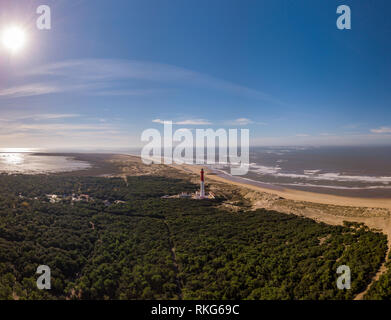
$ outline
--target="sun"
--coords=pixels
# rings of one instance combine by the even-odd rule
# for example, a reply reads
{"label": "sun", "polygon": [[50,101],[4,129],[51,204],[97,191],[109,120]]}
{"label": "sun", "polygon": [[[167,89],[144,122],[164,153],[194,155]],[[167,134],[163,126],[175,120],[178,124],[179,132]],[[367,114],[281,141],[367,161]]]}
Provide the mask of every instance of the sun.
{"label": "sun", "polygon": [[7,48],[12,53],[16,53],[20,51],[24,46],[26,42],[26,36],[25,31],[21,28],[17,26],[12,26],[5,29],[2,34],[2,42],[6,49]]}

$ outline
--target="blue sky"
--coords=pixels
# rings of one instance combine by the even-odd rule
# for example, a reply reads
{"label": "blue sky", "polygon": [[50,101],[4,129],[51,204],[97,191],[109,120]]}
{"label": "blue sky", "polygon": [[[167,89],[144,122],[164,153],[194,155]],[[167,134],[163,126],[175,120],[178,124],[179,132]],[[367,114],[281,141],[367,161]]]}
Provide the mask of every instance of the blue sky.
{"label": "blue sky", "polygon": [[[391,59],[391,5],[389,1],[310,0],[206,1],[98,0],[8,1],[0,3],[0,29],[14,23],[24,27],[28,35],[28,43],[21,53],[13,56],[0,47],[0,147],[73,148],[114,148],[140,146],[141,131],[150,128],[162,129],[161,120],[173,120],[177,128],[250,128],[251,145],[324,145],[391,144]],[[43,3],[52,8],[52,30],[40,31],[35,28],[36,8]],[[336,8],[340,4],[350,5],[352,12],[352,30],[338,30]]]}

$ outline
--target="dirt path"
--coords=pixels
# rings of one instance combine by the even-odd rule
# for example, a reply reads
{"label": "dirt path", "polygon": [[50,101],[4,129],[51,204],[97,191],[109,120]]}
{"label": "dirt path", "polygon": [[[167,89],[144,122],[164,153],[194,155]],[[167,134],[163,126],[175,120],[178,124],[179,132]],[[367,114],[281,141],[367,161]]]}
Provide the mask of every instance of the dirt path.
{"label": "dirt path", "polygon": [[363,300],[365,295],[374,283],[379,280],[379,279],[387,270],[386,264],[388,260],[388,258],[390,251],[390,245],[388,245],[388,249],[386,254],[386,258],[384,262],[383,262],[375,276],[372,279],[370,283],[365,290],[357,295],[354,299],[355,300]]}
{"label": "dirt path", "polygon": [[173,240],[172,239],[171,232],[168,224],[166,220],[167,219],[164,219],[164,223],[167,229],[169,237],[169,242],[172,259],[172,260],[174,267],[176,280],[178,297],[179,297],[180,300],[184,300],[183,299],[182,286],[183,288],[182,282],[179,276],[179,267],[177,262],[176,251]]}
{"label": "dirt path", "polygon": [[129,186],[128,183],[128,179],[126,175],[124,175],[123,178],[125,183],[127,187]]}
{"label": "dirt path", "polygon": [[[268,203],[264,201],[255,201],[254,209],[259,208],[265,208],[285,213],[292,213],[296,215],[306,217],[321,222],[332,225],[343,225],[344,221],[363,223],[371,229],[378,230],[386,234],[388,247],[385,260],[380,267],[365,290],[357,295],[353,300],[362,300],[369,289],[380,277],[383,274],[387,271],[386,265],[391,248],[391,216],[361,216],[357,213],[358,216],[354,216],[354,210],[348,211],[348,215],[338,215],[338,210],[342,210],[341,207],[336,206],[330,207],[319,207],[315,204],[307,203],[304,204],[300,203],[295,203],[284,201],[276,201]],[[331,213],[335,207],[336,214],[329,214]]]}
{"label": "dirt path", "polygon": [[[82,269],[77,273],[75,279],[72,281],[76,284],[77,280],[81,278],[83,274],[83,270],[86,265],[91,261],[95,254],[96,249],[98,244],[102,241],[101,239],[101,235],[102,234],[98,233],[98,237],[96,241],[94,242],[94,246],[87,258],[87,262],[83,265]],[[81,290],[77,292],[75,288],[72,288],[66,297],[66,300],[79,299],[81,299],[82,295],[82,291]],[[91,229],[95,231],[95,224],[91,221],[90,220]]]}

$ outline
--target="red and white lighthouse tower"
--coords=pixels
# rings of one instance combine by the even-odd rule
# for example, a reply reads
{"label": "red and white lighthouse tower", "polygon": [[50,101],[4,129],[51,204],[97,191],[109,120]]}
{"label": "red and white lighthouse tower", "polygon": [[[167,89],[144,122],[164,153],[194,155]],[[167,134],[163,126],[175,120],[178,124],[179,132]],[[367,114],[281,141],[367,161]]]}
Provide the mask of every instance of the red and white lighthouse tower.
{"label": "red and white lighthouse tower", "polygon": [[204,169],[201,169],[201,173],[199,174],[201,174],[200,189],[200,197],[201,199],[205,198],[205,192],[204,175]]}

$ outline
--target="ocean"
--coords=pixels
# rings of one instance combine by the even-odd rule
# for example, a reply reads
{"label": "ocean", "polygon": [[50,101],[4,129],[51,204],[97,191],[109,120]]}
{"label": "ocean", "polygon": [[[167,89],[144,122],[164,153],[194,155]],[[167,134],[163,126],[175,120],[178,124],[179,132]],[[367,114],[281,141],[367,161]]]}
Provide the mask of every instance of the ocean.
{"label": "ocean", "polygon": [[[267,147],[251,148],[250,153],[250,169],[247,175],[240,177],[231,177],[231,179],[248,183],[275,188],[288,188],[314,192],[346,196],[391,198],[391,147],[387,147]],[[230,169],[226,166],[213,166],[215,172],[228,177]]]}

